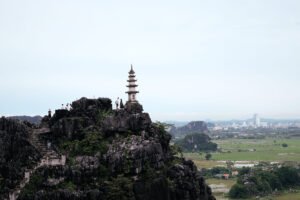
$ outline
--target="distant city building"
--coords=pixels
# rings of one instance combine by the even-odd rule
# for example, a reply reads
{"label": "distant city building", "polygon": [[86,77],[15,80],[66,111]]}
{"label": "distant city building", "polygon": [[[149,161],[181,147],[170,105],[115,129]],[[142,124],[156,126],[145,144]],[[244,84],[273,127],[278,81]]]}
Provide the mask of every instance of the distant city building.
{"label": "distant city building", "polygon": [[242,125],[242,127],[247,127],[247,125],[248,127],[247,122],[244,121]]}
{"label": "distant city building", "polygon": [[258,115],[259,114],[254,114],[253,120],[254,122],[254,126],[256,127],[260,127],[260,119]]}
{"label": "distant city building", "polygon": [[269,126],[268,122],[260,122],[260,126],[265,128],[269,127]]}
{"label": "distant city building", "polygon": [[299,128],[300,128],[300,121],[299,123],[295,123],[295,126]]}

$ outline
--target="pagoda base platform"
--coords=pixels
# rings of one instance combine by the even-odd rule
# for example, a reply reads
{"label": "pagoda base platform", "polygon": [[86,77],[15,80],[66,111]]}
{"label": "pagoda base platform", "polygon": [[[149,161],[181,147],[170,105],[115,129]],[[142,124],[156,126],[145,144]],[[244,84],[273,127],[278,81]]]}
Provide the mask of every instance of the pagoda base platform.
{"label": "pagoda base platform", "polygon": [[127,101],[125,105],[125,110],[130,113],[142,113],[143,111],[143,107],[142,105],[137,102],[139,101]]}

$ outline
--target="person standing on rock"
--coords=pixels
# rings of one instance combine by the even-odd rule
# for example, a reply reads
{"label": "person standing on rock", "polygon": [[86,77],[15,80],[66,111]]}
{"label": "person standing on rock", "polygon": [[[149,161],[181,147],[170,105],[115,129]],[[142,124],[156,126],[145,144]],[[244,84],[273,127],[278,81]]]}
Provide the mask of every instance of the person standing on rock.
{"label": "person standing on rock", "polygon": [[47,141],[47,149],[49,150],[51,147],[51,142],[49,141]]}
{"label": "person standing on rock", "polygon": [[50,108],[48,111],[48,118],[51,118],[52,117],[52,113]]}
{"label": "person standing on rock", "polygon": [[116,108],[116,110],[118,110],[119,106],[119,96],[115,102]]}
{"label": "person standing on rock", "polygon": [[124,109],[124,105],[122,99],[120,99],[120,109]]}

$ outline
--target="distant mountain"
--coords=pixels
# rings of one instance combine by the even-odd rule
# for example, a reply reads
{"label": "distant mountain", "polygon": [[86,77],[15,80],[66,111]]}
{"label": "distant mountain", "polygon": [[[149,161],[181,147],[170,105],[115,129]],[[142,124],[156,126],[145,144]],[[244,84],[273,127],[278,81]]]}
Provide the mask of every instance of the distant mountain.
{"label": "distant mountain", "polygon": [[27,121],[33,124],[39,124],[41,122],[42,118],[41,116],[27,116],[23,115],[25,116],[12,116],[7,118],[16,119],[22,121]]}
{"label": "distant mountain", "polygon": [[186,136],[182,139],[176,141],[176,144],[180,146],[181,147],[183,151],[191,152],[192,151],[216,151],[217,149],[217,144],[211,142],[211,138],[207,135],[203,133],[194,133]]}
{"label": "distant mountain", "polygon": [[194,133],[206,133],[206,135],[209,131],[208,130],[207,124],[203,121],[191,121],[193,122],[189,122],[187,125],[179,127],[173,127],[168,131],[175,137],[183,137],[189,134]]}
{"label": "distant mountain", "polygon": [[174,125],[176,127],[180,127],[188,124],[190,122],[186,121],[166,121],[163,123]]}

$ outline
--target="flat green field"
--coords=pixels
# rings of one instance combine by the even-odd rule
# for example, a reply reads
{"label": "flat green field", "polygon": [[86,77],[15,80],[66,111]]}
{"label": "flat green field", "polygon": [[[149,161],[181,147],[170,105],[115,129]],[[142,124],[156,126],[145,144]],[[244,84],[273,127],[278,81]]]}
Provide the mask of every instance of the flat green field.
{"label": "flat green field", "polygon": [[300,192],[296,192],[298,193],[288,193],[282,194],[278,196],[276,196],[275,195],[274,200],[299,200],[300,198]]}
{"label": "flat green field", "polygon": [[[267,139],[235,139],[217,140],[213,141],[222,149],[222,153],[212,153],[212,160],[217,161],[224,161],[228,160],[233,161],[300,161],[300,138],[286,139],[275,139],[269,138]],[[184,156],[193,160],[196,161],[204,160],[204,152],[201,156],[199,153],[185,153]],[[282,147],[283,142],[284,143],[288,144],[288,147]]]}
{"label": "flat green field", "polygon": [[[236,179],[230,179],[228,180],[211,178],[206,180],[207,184],[212,188],[213,195],[219,200],[229,200],[229,199],[226,194],[229,189],[236,183]],[[300,200],[300,191],[296,191],[298,192],[291,192],[293,193],[285,192],[281,193],[281,194],[264,197],[259,198],[259,200]],[[257,198],[253,197],[255,198],[245,199],[246,200],[254,200]]]}
{"label": "flat green field", "polygon": [[[286,139],[278,139],[269,138],[265,139],[234,139],[218,140],[212,141],[218,144],[220,149],[221,147],[222,153],[218,152],[212,154],[212,160],[206,161],[204,157],[206,153],[184,153],[184,157],[185,157],[194,161],[198,168],[211,168],[217,166],[222,166],[226,167],[226,161],[248,161],[248,163],[252,163],[260,161],[278,162],[287,161],[293,161],[300,162],[300,138]],[[217,179],[208,179],[207,182],[212,187],[213,193],[218,200],[228,200],[226,194],[231,186],[235,183],[234,179],[229,180]],[[260,198],[262,200],[293,200],[300,199],[300,192],[294,193],[290,193],[286,192],[276,196],[271,196]],[[286,143],[289,147],[282,147],[282,143]],[[254,200],[254,198],[250,200]]]}

